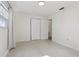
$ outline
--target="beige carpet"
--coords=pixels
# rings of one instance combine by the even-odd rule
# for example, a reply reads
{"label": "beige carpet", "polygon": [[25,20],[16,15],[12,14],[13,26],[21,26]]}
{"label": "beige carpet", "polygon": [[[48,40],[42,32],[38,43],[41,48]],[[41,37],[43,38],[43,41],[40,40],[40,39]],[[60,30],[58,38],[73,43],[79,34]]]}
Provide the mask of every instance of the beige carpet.
{"label": "beige carpet", "polygon": [[11,50],[7,56],[8,57],[41,57],[45,56],[56,57],[78,57],[79,55],[79,51],[76,51],[72,49],[61,45],[51,41],[52,40],[36,40],[32,41],[24,42],[19,42],[15,45],[17,45],[16,48]]}

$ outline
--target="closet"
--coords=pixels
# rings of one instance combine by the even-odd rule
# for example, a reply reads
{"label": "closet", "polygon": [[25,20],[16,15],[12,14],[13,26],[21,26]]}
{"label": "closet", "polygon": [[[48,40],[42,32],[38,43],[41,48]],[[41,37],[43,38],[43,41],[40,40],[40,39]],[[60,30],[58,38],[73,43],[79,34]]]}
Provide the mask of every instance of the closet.
{"label": "closet", "polygon": [[48,20],[43,18],[32,18],[31,21],[31,27],[30,25],[31,29],[31,40],[35,40],[48,39]]}
{"label": "closet", "polygon": [[36,40],[40,39],[40,34],[41,34],[40,30],[41,32],[40,27],[40,19],[34,18],[36,19],[31,19],[31,38],[32,40]]}

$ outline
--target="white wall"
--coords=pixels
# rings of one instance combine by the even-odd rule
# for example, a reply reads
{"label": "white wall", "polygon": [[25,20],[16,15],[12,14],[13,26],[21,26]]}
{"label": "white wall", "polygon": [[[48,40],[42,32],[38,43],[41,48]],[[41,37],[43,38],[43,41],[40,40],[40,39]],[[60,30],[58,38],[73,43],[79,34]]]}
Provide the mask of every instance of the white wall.
{"label": "white wall", "polygon": [[30,20],[28,16],[27,18],[25,14],[18,13],[14,13],[13,23],[14,25],[13,24],[14,30],[14,38],[16,41],[17,42],[22,41],[26,41],[30,40]]}
{"label": "white wall", "polygon": [[[47,25],[48,25],[48,23],[46,19],[46,17],[36,16],[35,15],[28,15],[24,13],[20,13],[20,12],[19,13],[17,12],[14,13],[13,22],[14,25],[13,26],[14,27],[14,38],[16,40],[16,42],[20,42],[20,41],[29,41],[30,40],[30,19],[32,19],[32,18],[42,18],[42,20],[46,20],[45,22],[43,22],[42,24],[44,25],[42,26],[46,31],[42,30],[42,27],[41,30],[43,33],[48,33],[48,29],[47,28],[49,27]],[[46,39],[48,38],[48,34],[43,34],[45,36],[41,38]],[[45,23],[45,24],[43,24],[43,23]],[[46,24],[46,25],[45,25]],[[47,27],[46,26],[47,26]],[[44,27],[45,27],[45,28]],[[47,29],[47,30],[46,29]],[[47,31],[47,32],[46,32]],[[46,38],[47,37],[47,38]]]}
{"label": "white wall", "polygon": [[65,10],[59,11],[60,12],[56,13],[57,14],[52,17],[52,29],[53,33],[52,31],[53,36],[52,34],[53,38],[52,40],[63,45],[70,47],[74,49],[79,50],[79,4],[78,6],[74,5],[76,6],[72,6],[64,9]]}
{"label": "white wall", "polygon": [[0,56],[5,56],[8,50],[7,47],[7,29],[3,28],[0,28]]}

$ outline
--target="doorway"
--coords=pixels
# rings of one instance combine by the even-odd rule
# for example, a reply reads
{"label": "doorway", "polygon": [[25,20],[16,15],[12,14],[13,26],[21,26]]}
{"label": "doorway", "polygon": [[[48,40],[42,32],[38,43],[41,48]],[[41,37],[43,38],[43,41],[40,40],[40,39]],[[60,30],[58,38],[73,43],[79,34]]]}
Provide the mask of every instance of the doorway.
{"label": "doorway", "polygon": [[52,40],[52,19],[49,19],[48,24],[48,29],[49,27],[48,32],[48,39],[51,40]]}

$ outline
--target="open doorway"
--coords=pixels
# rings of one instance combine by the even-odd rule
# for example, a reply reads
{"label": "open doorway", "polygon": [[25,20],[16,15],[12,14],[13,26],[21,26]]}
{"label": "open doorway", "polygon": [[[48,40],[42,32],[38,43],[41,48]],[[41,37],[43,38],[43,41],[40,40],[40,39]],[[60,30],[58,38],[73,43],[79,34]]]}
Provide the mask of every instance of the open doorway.
{"label": "open doorway", "polygon": [[52,19],[48,19],[48,39],[51,40],[52,40]]}

